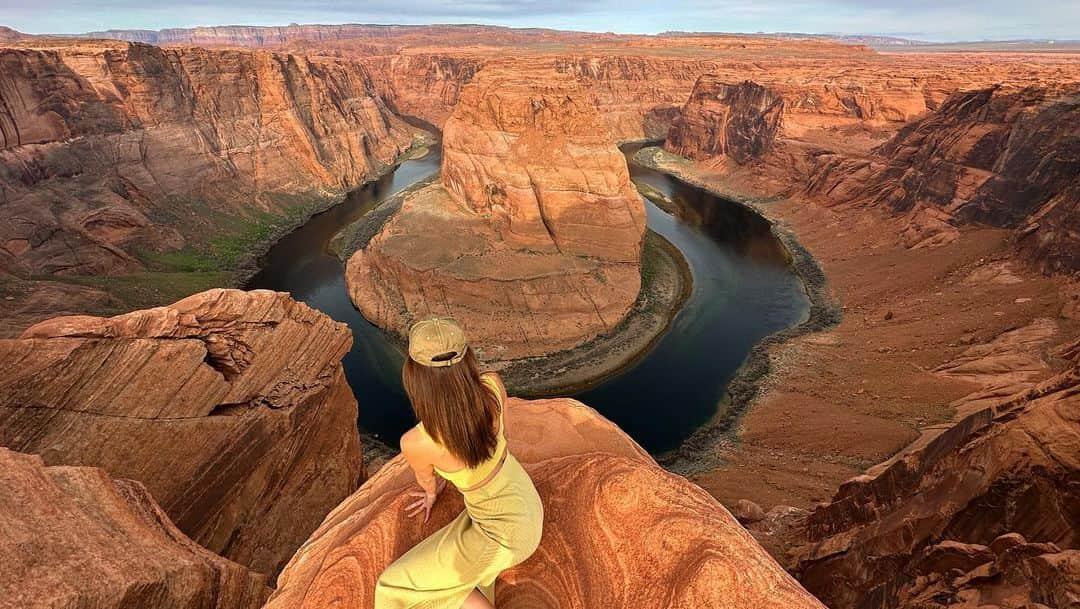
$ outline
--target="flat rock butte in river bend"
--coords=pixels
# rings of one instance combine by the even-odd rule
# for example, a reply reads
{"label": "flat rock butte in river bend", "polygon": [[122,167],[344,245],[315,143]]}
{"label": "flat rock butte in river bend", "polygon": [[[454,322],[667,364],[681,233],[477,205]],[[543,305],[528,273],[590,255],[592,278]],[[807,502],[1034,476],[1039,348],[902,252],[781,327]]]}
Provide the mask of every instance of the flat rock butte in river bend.
{"label": "flat rock butte in river bend", "polygon": [[640,286],[640,262],[646,221],[643,202],[630,181],[625,161],[597,110],[574,80],[555,71],[520,73],[488,69],[467,85],[444,130],[441,180],[405,197],[400,209],[378,234],[359,247],[349,260],[346,276],[351,297],[366,318],[381,327],[402,334],[413,321],[430,314],[451,315],[462,323],[482,360],[496,361],[543,355],[573,347],[617,326],[635,302]]}

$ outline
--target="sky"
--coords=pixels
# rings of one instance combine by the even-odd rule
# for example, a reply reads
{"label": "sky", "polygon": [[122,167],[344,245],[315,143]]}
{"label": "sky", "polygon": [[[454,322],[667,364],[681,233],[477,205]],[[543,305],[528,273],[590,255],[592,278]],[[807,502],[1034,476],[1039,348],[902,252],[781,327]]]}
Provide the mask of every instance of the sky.
{"label": "sky", "polygon": [[1029,38],[1080,39],[1080,0],[828,0],[816,3],[799,0],[665,0],[657,3],[634,0],[515,0],[500,2],[489,0],[242,0],[228,3],[203,0],[112,0],[88,2],[59,2],[51,0],[0,0],[0,24],[28,33],[78,33],[108,29],[155,29],[209,25],[285,25],[291,23],[371,23],[390,24],[471,23],[625,33],[656,33],[664,31],[763,32],[791,32],[841,34],[876,34],[935,41],[958,41]]}

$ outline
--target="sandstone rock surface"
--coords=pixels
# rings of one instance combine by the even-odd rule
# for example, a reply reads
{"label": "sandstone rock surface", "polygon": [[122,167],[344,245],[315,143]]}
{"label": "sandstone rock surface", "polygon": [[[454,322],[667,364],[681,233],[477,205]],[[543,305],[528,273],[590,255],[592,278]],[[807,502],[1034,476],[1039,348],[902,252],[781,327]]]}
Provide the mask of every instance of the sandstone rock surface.
{"label": "sandstone rock surface", "polygon": [[904,240],[911,246],[935,245],[956,239],[957,227],[972,223],[1015,229],[1018,249],[1045,270],[1069,273],[1080,269],[1078,214],[1080,158],[1076,153],[1080,120],[1080,85],[1067,84],[1022,88],[998,86],[955,93],[933,113],[904,127],[895,137],[875,150],[876,155],[863,159],[827,155],[821,158],[808,192],[835,204],[878,205],[909,220]]}
{"label": "sandstone rock surface", "polygon": [[278,292],[214,290],[189,297],[172,305],[109,318],[79,316],[54,318],[28,329],[20,339],[0,340],[0,446],[40,455],[47,465],[97,465],[113,476],[141,481],[178,527],[203,546],[260,572],[274,574],[331,508],[358,486],[362,463],[356,425],[357,405],[342,371],[341,358],[352,343],[348,328]]}
{"label": "sandstone rock surface", "polygon": [[631,309],[640,288],[640,260],[646,221],[643,202],[631,183],[626,164],[595,109],[573,81],[557,73],[521,75],[486,69],[468,86],[445,128],[441,182],[411,193],[379,233],[359,246],[348,262],[347,279],[352,300],[375,325],[402,333],[412,321],[428,314],[450,315],[461,321],[485,361],[500,361],[542,355],[573,347],[615,327]]}
{"label": "sandstone rock surface", "polygon": [[154,501],[143,485],[129,480],[115,480],[96,467],[45,466],[39,457],[0,449],[0,570],[0,606],[4,609],[73,608],[122,609],[137,607],[232,609],[258,609],[270,593],[266,577],[205,550],[178,530]]}
{"label": "sandstone rock surface", "polygon": [[832,501],[811,513],[805,524],[810,541],[798,568],[799,580],[833,608],[975,607],[999,588],[1003,596],[1019,597],[1008,608],[1036,601],[1052,607],[1069,607],[1076,600],[1077,552],[1080,547],[1080,497],[1075,479],[1080,467],[1080,346],[1073,344],[1060,353],[1072,362],[1067,370],[996,406],[978,410],[930,440],[900,454],[890,462],[844,484]]}
{"label": "sandstone rock surface", "polygon": [[[506,412],[509,447],[530,472],[545,503],[545,532],[539,549],[533,557],[502,575],[496,592],[500,607],[519,607],[757,607],[794,609],[822,607],[771,559],[717,502],[686,480],[660,469],[635,443],[602,417],[572,400],[510,401]],[[446,490],[426,526],[404,516],[405,490],[413,483],[405,461],[397,457],[330,515],[282,573],[268,609],[320,607],[330,602],[349,607],[371,607],[374,581],[389,562],[463,509],[459,494]]]}
{"label": "sandstone rock surface", "polygon": [[782,124],[784,109],[784,100],[779,94],[751,81],[745,81],[739,84],[727,83],[715,75],[703,75],[697,82],[691,95],[673,124],[664,145],[666,149],[678,155],[697,160],[709,159],[715,157],[729,157],[739,164],[745,164],[763,155],[771,149]]}

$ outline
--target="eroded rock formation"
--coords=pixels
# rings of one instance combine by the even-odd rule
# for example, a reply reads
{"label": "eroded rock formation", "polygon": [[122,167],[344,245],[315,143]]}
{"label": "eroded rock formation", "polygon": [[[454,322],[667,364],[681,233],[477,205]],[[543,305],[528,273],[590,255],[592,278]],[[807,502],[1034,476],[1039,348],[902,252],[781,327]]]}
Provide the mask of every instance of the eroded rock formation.
{"label": "eroded rock formation", "polygon": [[557,73],[520,75],[487,68],[466,89],[445,129],[441,181],[409,194],[391,220],[349,259],[347,274],[350,296],[366,317],[381,327],[402,333],[413,320],[428,314],[449,314],[463,323],[483,359],[490,361],[542,355],[573,347],[615,327],[629,311],[640,288],[640,259],[645,226],[644,206],[629,179],[625,161],[596,111],[573,81]]}
{"label": "eroded rock formation", "polygon": [[0,208],[6,221],[0,224],[0,275],[115,275],[163,265],[161,254],[187,248],[215,260],[225,270],[236,261],[224,245],[213,246],[214,237],[245,238],[270,216],[302,212],[369,179],[411,145],[414,131],[386,108],[364,66],[353,62],[256,51],[212,51],[196,48],[166,50],[138,43],[31,40],[0,49]]}
{"label": "eroded rock formation", "polygon": [[956,239],[958,226],[973,223],[1015,229],[1018,248],[1045,270],[1071,272],[1080,269],[1080,183],[1075,176],[1080,175],[1080,86],[1070,85],[1018,89],[993,87],[954,94],[937,111],[903,128],[896,136],[865,159],[834,155],[821,156],[808,192],[833,204],[879,205],[908,219],[908,227],[903,236],[909,246],[935,245]]}
{"label": "eroded rock formation", "polygon": [[[540,547],[530,560],[502,574],[496,592],[500,606],[588,608],[597,607],[753,607],[795,609],[821,609],[821,604],[799,587],[716,501],[686,480],[662,470],[628,437],[593,411],[569,399],[532,402],[511,399],[506,410],[509,447],[529,471],[545,503],[545,531]],[[427,525],[404,515],[405,492],[413,483],[407,464],[398,456],[331,514],[282,573],[268,609],[318,608],[330,601],[349,607],[370,607],[374,582],[387,564],[462,510],[461,496],[451,489],[443,492]]]}
{"label": "eroded rock formation", "polygon": [[770,150],[781,127],[784,110],[784,99],[776,93],[751,81],[735,84],[727,83],[715,75],[706,75],[699,78],[690,97],[673,123],[664,145],[665,149],[682,156],[697,160],[719,157],[729,157],[739,164],[745,164],[760,157]]}
{"label": "eroded rock formation", "polygon": [[1080,468],[1080,343],[1064,346],[1058,354],[1072,362],[1067,370],[997,405],[974,412],[949,429],[925,437],[900,455],[843,485],[832,502],[815,510],[804,522],[811,542],[798,565],[799,580],[834,609],[976,607],[992,602],[1003,607],[1019,607],[1038,602],[1054,608],[1073,607],[1080,598],[1075,582],[1080,578],[1080,493],[1076,478]]}
{"label": "eroded rock formation", "polygon": [[101,609],[125,609],[133,607],[232,609],[258,609],[270,593],[266,577],[209,552],[178,531],[140,482],[112,479],[102,470],[89,467],[45,466],[40,457],[0,449],[0,570],[0,607],[18,609],[89,607]]}
{"label": "eroded rock formation", "polygon": [[0,340],[0,446],[40,455],[48,465],[84,465],[101,467],[113,476],[141,481],[179,528],[207,548],[262,573],[275,573],[330,509],[358,486],[362,464],[356,424],[357,406],[340,364],[352,341],[347,327],[279,292],[214,290],[189,297],[172,305],[109,318],[79,316],[55,318],[29,328],[20,339]]}

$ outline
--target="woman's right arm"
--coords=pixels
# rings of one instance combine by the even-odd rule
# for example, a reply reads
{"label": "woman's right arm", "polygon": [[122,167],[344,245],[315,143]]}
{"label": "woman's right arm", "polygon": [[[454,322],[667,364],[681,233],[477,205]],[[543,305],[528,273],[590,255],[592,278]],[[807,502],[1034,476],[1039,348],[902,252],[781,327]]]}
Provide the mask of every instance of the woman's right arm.
{"label": "woman's right arm", "polygon": [[400,446],[402,454],[412,470],[416,480],[423,492],[412,491],[409,495],[419,499],[406,507],[407,515],[412,516],[423,512],[425,523],[429,516],[431,508],[442,487],[435,472],[430,452],[424,445],[415,427],[401,436]]}

